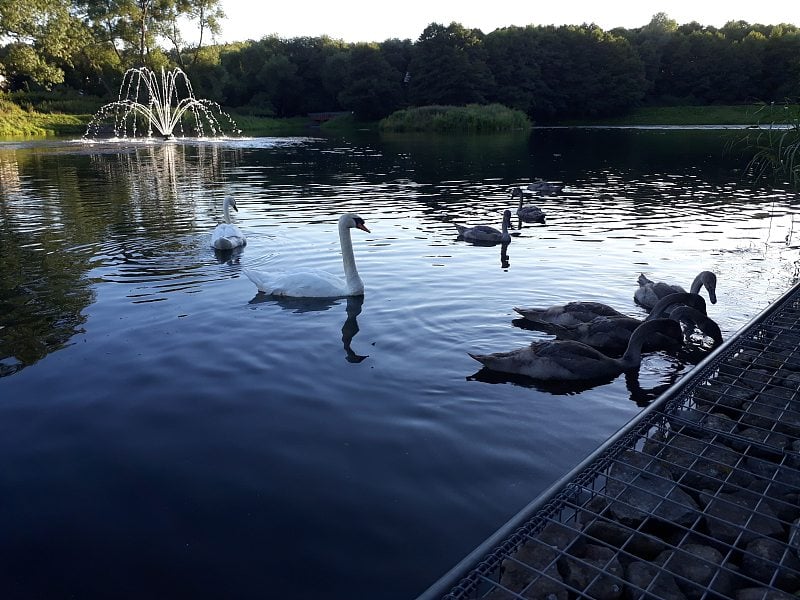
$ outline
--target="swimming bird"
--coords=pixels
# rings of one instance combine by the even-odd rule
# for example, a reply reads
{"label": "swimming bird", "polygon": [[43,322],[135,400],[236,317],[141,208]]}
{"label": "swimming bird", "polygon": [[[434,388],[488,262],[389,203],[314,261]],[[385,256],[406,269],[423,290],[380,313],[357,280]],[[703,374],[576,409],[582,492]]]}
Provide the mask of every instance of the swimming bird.
{"label": "swimming bird", "polygon": [[551,323],[564,326],[574,326],[578,324],[591,321],[599,316],[612,317],[627,317],[629,316],[603,303],[591,301],[574,301],[561,305],[557,305],[545,308],[531,308],[514,307],[515,311],[528,320],[537,323]]}
{"label": "swimming bird", "polygon": [[543,194],[557,194],[563,189],[564,185],[562,184],[556,184],[539,179],[537,179],[533,182],[527,185],[527,190]]}
{"label": "swimming bird", "polygon": [[460,237],[469,242],[486,243],[502,243],[511,241],[511,237],[508,230],[514,228],[511,224],[511,211],[507,209],[503,212],[502,231],[487,225],[480,225],[469,227],[456,224],[455,225]]}
{"label": "swimming bird", "polygon": [[512,200],[519,195],[519,206],[516,212],[517,216],[524,222],[545,224],[545,214],[539,207],[532,204],[523,204],[524,200],[523,190],[519,187],[512,188]]}
{"label": "swimming bird", "polygon": [[[705,301],[701,296],[684,292],[672,294],[660,300],[645,320],[627,316],[598,316],[589,321],[566,326],[543,322],[534,323],[536,328],[554,335],[559,339],[579,341],[606,353],[619,354],[626,349],[633,331],[646,320],[664,317],[679,321],[673,314],[689,319],[693,319],[691,323],[710,321],[705,315]],[[656,333],[646,338],[643,348],[648,351],[661,348],[668,342],[662,335]],[[692,312],[677,313],[682,308]]]}
{"label": "swimming bird", "polygon": [[715,346],[723,342],[721,330],[718,324],[704,313],[689,306],[684,305],[680,305],[673,308],[669,313],[669,318],[673,319],[686,326],[684,330],[686,337],[690,336],[692,331],[696,328],[702,332],[704,336],[708,336],[712,339]]}
{"label": "swimming bird", "polygon": [[370,233],[363,218],[353,213],[345,213],[338,218],[338,230],[344,270],[344,278],[326,271],[315,269],[303,269],[295,271],[278,273],[265,273],[243,268],[244,273],[257,287],[262,292],[276,296],[331,298],[364,295],[364,285],[357,271],[350,232],[354,228]]}
{"label": "swimming bird", "polygon": [[211,245],[216,249],[227,250],[246,245],[246,239],[244,234],[237,226],[232,224],[229,211],[229,206],[238,212],[236,203],[233,197],[228,195],[223,199],[223,218],[224,222],[217,225],[212,233],[211,240]]}
{"label": "swimming bird", "polygon": [[613,358],[588,345],[573,340],[558,340],[536,341],[525,347],[511,351],[482,355],[469,353],[470,356],[491,370],[522,375],[541,380],[586,380],[613,376],[626,371],[632,371],[641,365],[643,344],[651,335],[658,333],[667,337],[678,347],[683,343],[683,333],[679,324],[671,319],[653,319],[638,326],[634,331],[623,355],[619,358]]}
{"label": "swimming bird", "polygon": [[[685,289],[680,286],[661,282],[654,282],[649,279],[642,273],[638,278],[639,287],[634,294],[634,299],[636,303],[647,309],[651,309],[658,301],[661,298],[671,293],[678,292],[685,292]],[[717,303],[716,292],[717,277],[712,271],[701,271],[695,278],[692,283],[690,289],[690,293],[699,293],[701,288],[705,287],[708,293],[709,298],[712,304]]]}

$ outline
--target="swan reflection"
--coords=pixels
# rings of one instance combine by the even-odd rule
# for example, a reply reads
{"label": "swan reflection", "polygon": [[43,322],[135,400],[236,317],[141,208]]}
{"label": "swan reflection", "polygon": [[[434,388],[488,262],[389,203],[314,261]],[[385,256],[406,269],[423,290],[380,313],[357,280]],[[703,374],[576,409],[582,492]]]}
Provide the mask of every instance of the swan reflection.
{"label": "swan reflection", "polygon": [[[476,373],[465,378],[469,381],[476,381],[493,384],[509,384],[534,389],[538,391],[558,396],[567,395],[577,395],[589,390],[612,383],[619,377],[618,375],[610,377],[588,380],[570,381],[542,381],[525,376],[498,372],[484,367]],[[650,404],[673,385],[678,377],[679,373],[671,373],[667,376],[667,380],[652,387],[642,387],[639,377],[639,370],[624,372],[625,385],[630,395],[630,400],[640,407],[644,407]]]}
{"label": "swan reflection", "polygon": [[503,242],[501,245],[500,260],[501,258],[501,268],[506,269],[510,267],[510,263],[509,258],[507,251],[510,242]]}
{"label": "swan reflection", "polygon": [[361,313],[364,301],[364,296],[350,296],[346,298],[311,298],[274,296],[259,292],[250,300],[248,304],[272,303],[285,310],[300,313],[325,311],[346,301],[346,318],[341,329],[343,346],[345,353],[346,361],[353,363],[360,363],[369,356],[356,353],[352,348],[352,341],[359,331],[357,317]]}

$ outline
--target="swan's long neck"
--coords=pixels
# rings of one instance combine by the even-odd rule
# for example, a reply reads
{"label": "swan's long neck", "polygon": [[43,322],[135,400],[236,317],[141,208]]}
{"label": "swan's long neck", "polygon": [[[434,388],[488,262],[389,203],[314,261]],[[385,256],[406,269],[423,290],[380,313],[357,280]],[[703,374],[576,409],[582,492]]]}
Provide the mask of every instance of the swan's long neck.
{"label": "swan's long neck", "polygon": [[634,344],[634,338],[632,335],[625,353],[617,361],[625,371],[640,366],[642,358],[642,349],[644,341],[644,337],[642,335]]}
{"label": "swan's long neck", "polygon": [[644,330],[640,327],[633,332],[625,352],[617,361],[624,370],[632,369],[641,365],[642,357],[642,349],[646,339],[650,332],[649,328]]}
{"label": "swan's long neck", "polygon": [[226,198],[223,203],[223,218],[224,222],[230,224],[231,222],[230,214],[229,209],[229,203]]}
{"label": "swan's long neck", "polygon": [[350,232],[350,228],[344,223],[340,221],[339,226],[339,236],[345,277],[349,293],[354,294],[362,293],[364,289],[363,283],[357,271]]}

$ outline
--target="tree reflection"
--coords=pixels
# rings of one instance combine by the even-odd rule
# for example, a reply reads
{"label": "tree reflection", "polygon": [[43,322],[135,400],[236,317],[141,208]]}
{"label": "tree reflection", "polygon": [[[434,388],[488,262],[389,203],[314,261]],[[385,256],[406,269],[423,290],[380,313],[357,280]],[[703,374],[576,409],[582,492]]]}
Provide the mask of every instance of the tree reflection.
{"label": "tree reflection", "polygon": [[[58,164],[35,160],[19,163],[15,153],[1,152],[0,159],[3,185],[0,189],[0,246],[3,255],[0,264],[0,376],[7,376],[35,363],[51,352],[65,346],[73,335],[82,331],[81,327],[86,319],[83,311],[95,298],[85,274],[90,267],[88,254],[65,246],[64,239],[90,240],[91,234],[82,217],[80,204],[73,195],[78,185],[74,170],[60,168]],[[52,194],[46,183],[37,188],[38,182],[46,182],[57,178],[69,201],[53,203],[41,200]],[[14,180],[6,176],[17,174]]]}
{"label": "tree reflection", "polygon": [[[0,247],[4,256],[0,264],[0,376],[12,374],[66,345],[86,321],[85,310],[95,299],[89,273],[94,269],[103,270],[102,278],[149,278],[153,274],[178,280],[197,267],[191,250],[197,242],[194,230],[199,200],[205,200],[208,211],[214,211],[214,187],[224,187],[222,150],[214,144],[183,145],[179,144],[131,145],[91,145],[65,152],[41,152],[33,148],[0,149]],[[124,265],[123,273],[112,273],[107,268]],[[225,153],[226,160],[236,160],[236,152]],[[237,257],[233,255],[223,260],[235,262]],[[165,257],[178,260],[165,264]]]}

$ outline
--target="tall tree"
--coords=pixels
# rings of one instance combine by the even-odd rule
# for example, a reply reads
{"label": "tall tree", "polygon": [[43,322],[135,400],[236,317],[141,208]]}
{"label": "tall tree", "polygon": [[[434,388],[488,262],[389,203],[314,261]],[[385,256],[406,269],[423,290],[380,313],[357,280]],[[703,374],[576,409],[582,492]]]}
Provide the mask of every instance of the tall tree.
{"label": "tall tree", "polygon": [[72,55],[90,42],[88,32],[70,3],[66,0],[31,0],[24,2],[17,0],[0,0],[0,38],[9,40],[4,52],[3,60],[7,77],[21,87],[31,83],[49,87],[64,81],[64,70],[72,67]]}
{"label": "tall tree", "polygon": [[78,0],[98,39],[103,41],[117,52],[121,63],[126,66],[151,66],[158,61],[159,39],[170,40],[179,55],[183,49],[180,45],[184,43],[176,24],[184,18],[198,23],[201,35],[206,31],[214,33],[219,31],[219,21],[224,15],[220,8],[220,0]]}
{"label": "tall tree", "polygon": [[529,26],[524,28],[510,27],[496,30],[487,35],[484,43],[487,51],[487,63],[493,75],[495,82],[492,100],[506,106],[520,110],[531,116],[535,114],[541,100],[546,93],[540,62],[542,58],[541,45],[541,37],[537,28]]}
{"label": "tall tree", "polygon": [[410,102],[416,105],[447,104],[462,105],[485,102],[494,84],[491,72],[486,63],[486,53],[483,44],[484,33],[476,29],[467,29],[454,21],[447,27],[433,22],[424,30],[416,44],[410,66],[409,97]]}
{"label": "tall tree", "polygon": [[344,109],[353,110],[358,118],[372,120],[384,117],[401,107],[403,102],[403,92],[402,88],[404,73],[392,67],[384,57],[376,44],[355,44],[347,54],[340,55],[344,62],[343,77],[337,98]]}

